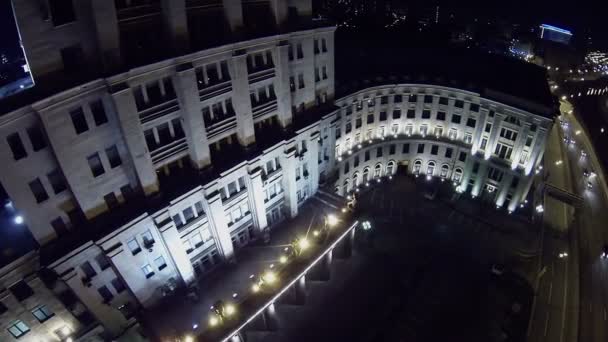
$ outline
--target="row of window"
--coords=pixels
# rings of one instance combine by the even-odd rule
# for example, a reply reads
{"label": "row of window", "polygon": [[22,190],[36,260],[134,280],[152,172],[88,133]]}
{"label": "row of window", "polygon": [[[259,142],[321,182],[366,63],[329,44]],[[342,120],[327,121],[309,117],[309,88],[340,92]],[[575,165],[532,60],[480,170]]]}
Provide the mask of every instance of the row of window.
{"label": "row of window", "polygon": [[[297,89],[301,89],[305,88],[304,77],[303,73],[301,73],[297,75],[298,82],[297,85]],[[290,76],[290,90],[291,92],[295,92],[296,90],[295,76]]]}
{"label": "row of window", "polygon": [[[26,129],[27,134],[31,143],[33,151],[36,152],[46,147],[47,145],[46,139],[42,130],[39,125],[35,125]],[[12,152],[14,160],[19,160],[28,156],[27,152],[18,132],[16,132],[7,136],[7,142]]]}
{"label": "row of window", "polygon": [[206,242],[212,239],[211,233],[207,227],[201,229],[201,231],[194,234],[187,239],[183,241],[184,246],[188,255],[201,246]]}
{"label": "row of window", "polygon": [[318,67],[315,67],[315,82],[321,82],[319,81],[324,80],[328,79],[327,68],[326,66],[322,66],[320,70]]}
{"label": "row of window", "polygon": [[219,61],[219,69],[217,62],[212,63],[199,67],[195,68],[195,73],[197,80],[197,85],[199,89],[203,89],[217,84],[226,82],[230,80],[231,78],[228,67],[227,61]]}
{"label": "row of window", "polygon": [[176,141],[185,137],[180,118],[176,118],[168,122],[163,123],[159,125],[144,131],[144,137],[149,151],[151,152],[170,144]]}
{"label": "row of window", "polygon": [[247,55],[247,66],[249,74],[274,67],[274,64],[271,51],[267,50],[266,52],[260,52],[252,54]]}
{"label": "row of window", "polygon": [[[146,278],[150,278],[155,275],[154,268],[149,264],[144,264],[141,268]],[[158,257],[154,259],[154,264],[158,270],[159,271],[160,271],[167,267],[166,261],[165,260],[163,256]]]}
{"label": "row of window", "polygon": [[[449,98],[443,96],[424,94],[394,94],[393,97],[393,103],[402,103],[404,95],[407,97],[409,103],[417,103],[421,98],[424,104],[432,104],[435,98],[438,98],[438,103],[445,106],[449,106]],[[351,110],[354,105],[358,111],[363,108],[363,100],[353,100],[352,106],[346,106],[347,114],[350,107]],[[455,108],[463,109],[465,105],[465,100],[455,99],[454,104]],[[470,110],[474,112],[479,112],[480,106],[479,104],[468,102]],[[368,107],[374,107],[376,104],[376,97],[373,97],[366,100]],[[387,95],[380,96],[380,104],[385,105],[389,103],[389,96]],[[490,110],[490,117],[494,117],[494,112]]]}
{"label": "row of window", "polygon": [[235,112],[233,107],[231,97],[223,101],[215,103],[210,106],[206,106],[202,109],[202,113],[205,124],[207,127],[222,121],[228,118],[235,116]]}
{"label": "row of window", "polygon": [[200,200],[194,204],[194,208],[190,206],[182,210],[181,214],[177,213],[172,216],[173,221],[178,229],[192,221],[196,218],[204,215],[204,211],[203,204]]}
{"label": "row of window", "polygon": [[[97,177],[105,173],[105,169],[102,162],[99,152],[97,152],[87,157],[87,160],[93,176]],[[108,148],[107,147],[105,151],[110,167],[113,169],[123,164],[118,149],[116,145],[113,145]]]}
{"label": "row of window", "polygon": [[257,91],[250,92],[250,96],[252,107],[256,107],[268,103],[268,102],[276,100],[276,95],[273,84],[269,84],[269,85],[258,88]]}
{"label": "row of window", "polygon": [[172,80],[170,76],[159,79],[134,87],[133,93],[137,109],[140,111],[153,107],[171,100],[176,99],[176,95]]}
{"label": "row of window", "polygon": [[[64,176],[60,169],[56,169],[47,174],[47,178],[53,190],[54,194],[58,194],[62,192],[67,189],[66,181]],[[28,183],[29,187],[32,192],[37,203],[41,203],[47,200],[49,196],[40,178],[37,178],[32,181]]]}
{"label": "row of window", "polygon": [[[69,112],[76,134],[81,134],[89,130],[89,125],[83,109],[82,107],[79,107]],[[94,101],[89,103],[89,107],[93,116],[94,121],[96,126],[100,126],[108,122],[108,120],[103,103],[101,99]]]}
{"label": "row of window", "polygon": [[[137,237],[133,237],[127,241],[127,245],[133,256],[139,253],[140,253],[142,249],[141,248],[138,240]],[[141,238],[144,246],[146,248],[150,248],[154,245],[155,241],[155,240],[152,235],[150,230],[146,230],[141,234]]]}

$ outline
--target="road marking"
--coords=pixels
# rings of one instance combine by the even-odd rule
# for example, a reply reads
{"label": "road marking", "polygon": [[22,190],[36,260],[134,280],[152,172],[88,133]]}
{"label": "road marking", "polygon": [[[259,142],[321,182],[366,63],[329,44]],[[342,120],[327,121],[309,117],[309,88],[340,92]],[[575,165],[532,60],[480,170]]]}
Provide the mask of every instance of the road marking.
{"label": "road marking", "polygon": [[551,304],[552,294],[552,282],[550,282],[549,289],[548,300],[548,304]]}
{"label": "road marking", "polygon": [[544,331],[544,336],[546,337],[547,335],[549,319],[549,311],[548,313],[547,311],[546,316]]}

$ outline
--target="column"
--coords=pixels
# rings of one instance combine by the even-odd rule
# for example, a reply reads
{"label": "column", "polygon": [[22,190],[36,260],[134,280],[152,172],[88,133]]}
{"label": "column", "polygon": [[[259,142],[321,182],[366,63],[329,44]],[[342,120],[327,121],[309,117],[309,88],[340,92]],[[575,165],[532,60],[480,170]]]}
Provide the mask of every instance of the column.
{"label": "column", "polygon": [[[468,186],[469,179],[471,178],[472,169],[476,159],[473,155],[469,154],[468,154],[465,162],[465,166],[464,166],[462,178],[459,186],[462,192],[465,192]],[[458,154],[461,151],[457,151]]]}
{"label": "column", "polygon": [[502,121],[503,121],[506,116],[507,115],[496,113],[493,122],[489,140],[488,145],[485,151],[484,157],[486,160],[490,158],[495,150]]}
{"label": "column", "polygon": [[170,224],[159,228],[159,232],[163,238],[163,242],[180,276],[184,283],[189,284],[195,281],[195,276],[191,261],[186,252],[177,229],[172,220]]}
{"label": "column", "polygon": [[[472,150],[471,148],[472,154],[476,154],[481,144],[482,137],[485,127],[485,123],[487,115],[487,109],[486,109],[481,108],[480,111],[477,122],[477,126],[474,132]],[[487,150],[488,146],[486,146]]]}
{"label": "column", "polygon": [[513,192],[512,198],[508,208],[509,211],[515,211],[524,199],[527,192],[532,183],[534,176],[527,176],[523,174],[516,174],[519,178],[518,184],[516,188]]}
{"label": "column", "polygon": [[310,196],[312,196],[317,192],[319,183],[319,165],[318,160],[319,144],[320,134],[318,130],[312,134],[310,138],[307,142],[308,146],[308,165],[310,184],[309,182],[311,191]]}
{"label": "column", "polygon": [[287,208],[288,215],[292,218],[298,215],[297,189],[296,177],[295,173],[297,161],[295,154],[295,146],[282,154],[280,158],[280,163],[283,171],[282,186],[284,192],[285,200],[284,202]]}
{"label": "column", "polygon": [[150,154],[145,143],[145,139],[139,117],[132,90],[125,83],[114,87],[111,91],[114,107],[119,123],[130,157],[134,169],[143,192],[147,195],[154,193],[158,191],[158,182]]}
{"label": "column", "polygon": [[496,200],[496,206],[498,207],[502,207],[506,198],[507,195],[510,188],[511,183],[513,179],[513,174],[509,172],[505,172],[499,186],[498,193]]}
{"label": "column", "polygon": [[542,157],[544,153],[547,137],[547,133],[549,128],[538,127],[536,137],[533,143],[533,150],[525,166],[525,174],[529,175],[533,168],[539,164]]}
{"label": "column", "polygon": [[247,146],[255,142],[255,135],[252,112],[252,107],[250,97],[248,74],[246,59],[246,54],[241,54],[232,58],[229,63],[230,73],[232,76],[232,81],[233,95],[232,99],[237,121],[237,135],[239,142],[242,146]]}
{"label": "column", "polygon": [[243,26],[243,16],[242,5],[241,0],[222,0],[224,11],[225,16],[227,20],[231,30],[233,33],[241,30]]}
{"label": "column", "polygon": [[185,0],[161,0],[162,13],[166,27],[170,36],[172,46],[176,52],[181,53],[187,52],[189,48],[189,43],[188,22],[186,14]]}
{"label": "column", "polygon": [[516,169],[519,163],[525,142],[526,142],[530,127],[531,123],[529,122],[523,122],[523,127],[518,133],[517,139],[515,141],[513,150],[511,155],[512,157],[511,167],[513,170]]}
{"label": "column", "polygon": [[264,200],[265,195],[263,186],[262,173],[262,169],[257,166],[249,175],[249,177],[245,177],[247,187],[249,202],[253,219],[253,224],[258,234],[262,234],[267,225],[266,208]]}
{"label": "column", "polygon": [[474,186],[471,193],[474,196],[479,196],[483,188],[487,174],[487,169],[488,165],[487,162],[480,161],[480,165],[477,174]]}
{"label": "column", "polygon": [[289,79],[290,75],[289,74],[288,45],[280,45],[271,51],[273,51],[273,57],[275,65],[275,92],[277,97],[278,113],[278,118],[282,127],[285,128],[291,125],[293,120],[291,95]]}
{"label": "column", "polygon": [[[330,179],[331,174],[336,171],[335,168],[336,154],[335,156],[336,136],[336,125],[330,121],[328,124],[329,128],[328,129],[328,138],[324,141],[323,148],[328,147],[328,154],[329,160],[327,161],[327,165],[325,169],[326,171],[326,179]],[[365,130],[361,130],[362,141],[365,141]],[[324,154],[322,157],[324,158]]]}
{"label": "column", "polygon": [[313,48],[313,37],[308,37],[301,40],[304,58],[302,60],[301,65],[303,73],[304,79],[304,89],[298,90],[303,94],[302,98],[305,104],[305,108],[312,108],[315,104],[315,74],[314,70],[315,66],[315,60]]}
{"label": "column", "polygon": [[116,71],[122,63],[121,59],[119,30],[115,5],[114,1],[100,0],[91,0],[91,6],[95,32],[98,46],[101,56],[101,61],[105,71]]}
{"label": "column", "polygon": [[187,63],[177,66],[176,76],[174,78],[174,86],[180,106],[183,123],[183,127],[188,142],[190,158],[193,163],[199,169],[210,164],[210,152],[206,132],[205,124],[202,116],[195,71],[191,63]]}
{"label": "column", "polygon": [[[218,189],[207,189],[213,192],[207,196],[206,201],[203,201],[203,207],[208,218],[210,230],[215,239],[218,249],[225,259],[230,262],[234,261],[234,250],[226,220],[226,217]],[[217,186],[217,182],[213,185]]]}
{"label": "column", "polygon": [[[327,71],[328,77],[327,81],[328,101],[334,100],[335,94],[335,64],[334,53],[335,49],[334,36],[335,30],[328,34],[320,37],[326,39],[326,42],[328,58],[326,59],[327,63]],[[403,116],[406,114],[402,114],[402,118]]]}
{"label": "column", "polygon": [[286,24],[287,20],[287,1],[281,0],[270,0],[270,6],[274,16],[277,27],[281,27]]}

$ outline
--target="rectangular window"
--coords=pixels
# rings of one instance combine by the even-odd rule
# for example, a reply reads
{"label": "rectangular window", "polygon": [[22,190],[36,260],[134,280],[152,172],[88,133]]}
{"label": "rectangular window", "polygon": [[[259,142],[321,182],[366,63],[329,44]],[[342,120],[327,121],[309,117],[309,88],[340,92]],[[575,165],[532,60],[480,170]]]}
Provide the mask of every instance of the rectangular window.
{"label": "rectangular window", "polygon": [[114,145],[109,148],[106,149],[106,152],[111,168],[114,168],[121,165],[122,163],[118,149],[117,149],[116,145]]}
{"label": "rectangular window", "polygon": [[151,278],[155,274],[153,270],[152,266],[148,265],[150,264],[146,264],[141,267],[141,268],[146,278]]}
{"label": "rectangular window", "polygon": [[95,259],[101,270],[104,270],[110,267],[111,265],[109,258],[104,254],[100,254],[96,256]]}
{"label": "rectangular window", "polygon": [[381,104],[383,105],[388,104],[388,96],[384,95],[386,96],[381,96]]}
{"label": "rectangular window", "polygon": [[16,298],[19,302],[23,301],[28,298],[32,296],[34,293],[32,289],[25,281],[21,280],[9,288],[9,290]]}
{"label": "rectangular window", "polygon": [[82,108],[78,108],[70,112],[70,114],[72,121],[76,134],[80,134],[87,131],[89,128],[83,111]]}
{"label": "rectangular window", "polygon": [[488,122],[485,126],[484,130],[487,134],[488,133],[491,131],[492,125],[489,123]]}
{"label": "rectangular window", "polygon": [[165,268],[166,268],[167,265],[163,256],[160,256],[154,260],[154,262],[159,271],[160,271]]}
{"label": "rectangular window", "polygon": [[103,298],[103,302],[105,303],[109,303],[113,298],[114,297],[111,291],[110,291],[105,285],[99,288],[98,287],[98,292],[101,297]]}
{"label": "rectangular window", "polygon": [[36,178],[35,180],[30,182],[29,186],[35,198],[37,203],[40,203],[46,201],[49,197],[40,179]]}
{"label": "rectangular window", "polygon": [[445,155],[446,158],[451,158],[453,153],[453,149],[451,148],[446,148]]}
{"label": "rectangular window", "polygon": [[365,152],[365,160],[366,162],[370,160],[370,151],[368,150],[366,151]]}
{"label": "rectangular window", "polygon": [[96,153],[86,158],[90,167],[90,168],[94,177],[97,177],[105,173],[105,171],[98,153]]}
{"label": "rectangular window", "polygon": [[108,122],[108,121],[103,104],[102,100],[98,100],[90,103],[90,108],[93,115],[94,121],[97,126],[99,126]]}
{"label": "rectangular window", "polygon": [[461,116],[456,114],[453,114],[451,120],[452,123],[459,124],[461,123]]}
{"label": "rectangular window", "polygon": [[355,124],[356,124],[355,127],[356,128],[358,129],[359,128],[362,126],[362,119],[361,117],[357,117]]}
{"label": "rectangular window", "polygon": [[109,209],[111,210],[117,208],[119,205],[119,203],[114,192],[113,192],[106,194],[104,197],[104,201],[105,201],[108,208]]}
{"label": "rectangular window", "polygon": [[424,153],[424,149],[425,145],[423,144],[418,144],[417,149],[417,153],[422,154],[420,153]]}
{"label": "rectangular window", "polygon": [[54,313],[45,305],[43,305],[33,310],[32,313],[37,319],[40,323],[42,323],[54,316]]}
{"label": "rectangular window", "polygon": [[409,147],[410,147],[409,143],[404,143],[402,149],[402,153],[407,154],[405,153],[409,153]]}
{"label": "rectangular window", "polygon": [[479,170],[480,165],[479,162],[475,162],[472,169],[473,174],[477,174]]}
{"label": "rectangular window", "polygon": [[58,26],[73,22],[76,20],[75,13],[72,1],[60,0],[49,0],[48,3],[51,16],[54,26]]}
{"label": "rectangular window", "polygon": [[378,158],[383,156],[383,152],[382,147],[378,147],[376,151],[376,157]]}
{"label": "rectangular window", "polygon": [[466,152],[460,152],[459,155],[459,161],[464,162],[466,161],[466,156],[467,156]]}
{"label": "rectangular window", "polygon": [[417,102],[417,95],[415,94],[410,94],[408,100],[410,103],[414,103]]}
{"label": "rectangular window", "polygon": [[431,115],[431,111],[426,109],[424,111],[423,109],[422,115],[422,119],[430,119]]}
{"label": "rectangular window", "polygon": [[135,237],[134,237],[127,241],[127,244],[132,254],[135,255],[142,251],[139,244]]}
{"label": "rectangular window", "polygon": [[473,118],[468,118],[467,121],[466,125],[469,127],[474,128],[476,125],[476,120]]}
{"label": "rectangular window", "polygon": [[298,88],[301,89],[305,87],[303,74],[299,74],[298,77]]}
{"label": "rectangular window", "polygon": [[470,110],[474,112],[478,112],[479,110],[479,104],[471,103],[470,106]]}
{"label": "rectangular window", "polygon": [[304,57],[303,54],[303,50],[302,45],[301,43],[297,43],[296,48],[297,46],[297,59],[302,59]]}
{"label": "rectangular window", "polygon": [[346,122],[345,130],[345,134],[347,134],[351,132],[352,130],[352,125],[349,121],[347,124]]}
{"label": "rectangular window", "polygon": [[481,150],[485,150],[485,149],[487,145],[487,140],[488,142],[487,138],[483,138],[481,142],[480,147]]}
{"label": "rectangular window", "polygon": [[27,153],[18,133],[14,133],[7,136],[7,143],[8,143],[13,155],[14,160],[18,160],[26,157]]}
{"label": "rectangular window", "polygon": [[454,106],[457,108],[463,108],[464,106],[464,101],[460,100],[456,100]]}
{"label": "rectangular window", "polygon": [[321,49],[322,47],[322,52],[327,52],[327,46],[326,39],[324,38],[321,39],[322,46]]}
{"label": "rectangular window", "polygon": [[433,102],[433,96],[431,95],[425,95],[424,98],[424,103],[429,104]]}
{"label": "rectangular window", "polygon": [[437,145],[432,145],[431,152],[432,155],[436,155],[438,154],[438,150],[439,146]]}
{"label": "rectangular window", "polygon": [[396,95],[394,95],[394,103],[402,103],[402,95],[400,94]]}
{"label": "rectangular window", "polygon": [[51,172],[47,174],[47,176],[55,194],[59,194],[67,188],[65,179],[60,169],[56,169]]}
{"label": "rectangular window", "polygon": [[290,44],[288,47],[288,60],[291,61],[294,59],[293,47],[294,46]]}
{"label": "rectangular window", "polygon": [[407,113],[407,117],[408,119],[412,119],[415,118],[415,109],[408,109]]}
{"label": "rectangular window", "polygon": [[380,112],[380,116],[379,121],[386,121],[387,119],[387,113],[385,111],[381,111],[383,112]]}
{"label": "rectangular window", "polygon": [[359,157],[357,154],[354,158],[353,164],[353,168],[354,166],[355,168],[359,166],[359,161],[360,163]]}
{"label": "rectangular window", "polygon": [[155,242],[155,241],[150,231],[151,230],[145,230],[141,235],[143,242],[145,247],[148,248],[152,247]]}
{"label": "rectangular window", "polygon": [[11,335],[15,338],[19,338],[26,334],[30,331],[30,329],[23,321],[19,320],[17,320],[11,325],[6,329],[11,333]]}
{"label": "rectangular window", "polygon": [[525,143],[525,146],[529,147],[531,146],[533,141],[533,137],[532,136],[528,136]]}
{"label": "rectangular window", "polygon": [[374,121],[374,114],[369,114],[367,117],[367,124],[372,124]]}
{"label": "rectangular window", "polygon": [[393,112],[393,119],[400,119],[401,115],[401,110],[399,109],[395,109]]}
{"label": "rectangular window", "polygon": [[48,145],[47,144],[40,126],[36,125],[27,129],[27,132],[32,145],[34,151],[38,151],[46,147]]}
{"label": "rectangular window", "polygon": [[389,146],[389,155],[394,155],[396,152],[396,145],[392,144],[390,145]]}
{"label": "rectangular window", "polygon": [[445,105],[447,106],[449,102],[449,99],[446,97],[440,97],[439,102],[440,105]]}
{"label": "rectangular window", "polygon": [[187,208],[183,210],[183,215],[186,222],[187,223],[193,220],[195,217],[193,209],[190,207]]}
{"label": "rectangular window", "polygon": [[444,112],[439,111],[436,115],[436,119],[440,121],[445,121],[446,115],[446,113]]}
{"label": "rectangular window", "polygon": [[319,47],[319,43],[318,39],[314,39],[313,41],[314,49],[314,54],[316,55],[320,53]]}
{"label": "rectangular window", "polygon": [[328,67],[324,66],[322,68],[322,79],[325,80],[328,78],[327,72],[327,68]]}
{"label": "rectangular window", "polygon": [[120,293],[127,289],[126,288],[126,287],[122,281],[118,278],[114,278],[111,282],[112,286],[113,286],[117,293]]}

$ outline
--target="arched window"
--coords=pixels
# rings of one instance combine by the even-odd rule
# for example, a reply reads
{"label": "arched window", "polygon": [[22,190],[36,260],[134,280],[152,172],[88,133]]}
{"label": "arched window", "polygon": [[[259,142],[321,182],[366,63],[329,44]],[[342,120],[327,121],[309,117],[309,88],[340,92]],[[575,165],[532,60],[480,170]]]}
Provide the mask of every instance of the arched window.
{"label": "arched window", "polygon": [[454,170],[453,179],[456,182],[460,182],[462,178],[463,172],[461,168],[457,168]]}
{"label": "arched window", "polygon": [[360,184],[360,176],[358,172],[356,172],[355,174],[354,172],[353,179],[353,187],[358,187]]}
{"label": "arched window", "polygon": [[386,173],[389,176],[393,175],[395,171],[395,161],[391,160],[391,162],[390,160],[387,166]]}
{"label": "arched window", "polygon": [[369,171],[370,171],[369,167],[368,167],[364,169],[363,174],[363,183],[367,183],[369,180]]}
{"label": "arched window", "polygon": [[415,161],[414,166],[414,172],[415,174],[419,174],[420,173],[421,165],[422,167],[422,162],[420,160],[416,160],[418,161]]}
{"label": "arched window", "polygon": [[441,175],[440,173],[441,178],[446,178],[449,170],[449,166],[447,164],[443,164],[445,165],[442,165],[441,170]]}
{"label": "arched window", "polygon": [[430,161],[427,166],[427,175],[433,175],[435,166],[435,162],[431,161]]}
{"label": "arched window", "polygon": [[344,195],[346,195],[350,190],[350,183],[348,178],[344,180],[343,187]]}
{"label": "arched window", "polygon": [[378,163],[375,167],[374,172],[374,178],[378,178],[382,176],[382,164]]}

